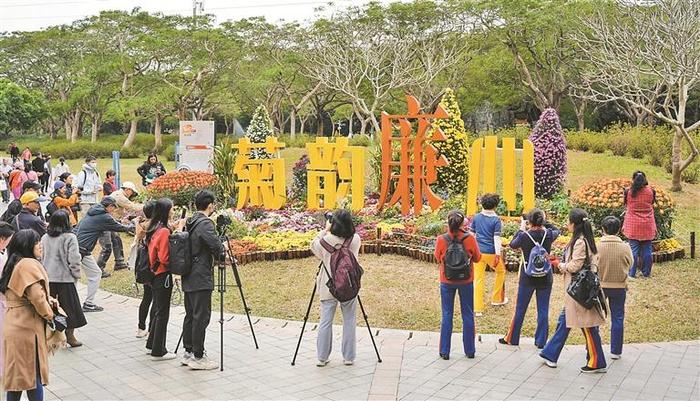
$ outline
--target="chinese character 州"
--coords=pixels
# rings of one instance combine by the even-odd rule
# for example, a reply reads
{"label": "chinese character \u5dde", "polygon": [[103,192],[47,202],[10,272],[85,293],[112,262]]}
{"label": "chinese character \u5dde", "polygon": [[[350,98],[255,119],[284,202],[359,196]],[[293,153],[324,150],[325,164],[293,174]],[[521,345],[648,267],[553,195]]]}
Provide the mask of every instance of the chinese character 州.
{"label": "chinese character \u5dde", "polygon": [[364,148],[357,146],[348,146],[348,138],[338,138],[335,143],[329,143],[327,138],[318,138],[315,143],[308,143],[306,147],[309,154],[309,163],[307,167],[307,174],[308,192],[307,199],[309,209],[318,209],[322,208],[329,209],[335,207],[337,202],[349,194],[351,195],[351,210],[359,211],[364,205]]}
{"label": "chinese character \u5dde", "polygon": [[[448,165],[447,159],[443,156],[437,157],[437,149],[430,144],[425,143],[426,139],[433,141],[440,141],[446,139],[442,131],[437,127],[432,126],[431,119],[440,118],[448,118],[448,114],[442,107],[438,106],[434,114],[420,114],[420,107],[418,102],[413,96],[407,96],[408,113],[404,115],[390,115],[383,112],[381,121],[382,149],[382,178],[380,198],[377,206],[381,209],[386,203],[389,207],[400,201],[402,215],[409,214],[412,200],[414,214],[420,214],[423,204],[423,196],[434,211],[441,206],[442,200],[434,194],[429,186],[437,180],[437,167],[442,167]],[[400,157],[399,161],[392,159],[395,151],[393,142],[399,142],[398,150]],[[394,192],[387,203],[391,182],[396,180]],[[393,136],[394,121],[398,122],[399,136]],[[413,137],[413,125],[417,123],[417,131]],[[430,138],[426,138],[426,134],[430,128],[432,132]]]}
{"label": "chinese character \u5dde", "polygon": [[248,204],[254,206],[262,206],[269,209],[279,209],[286,203],[285,169],[284,160],[280,158],[260,159],[252,159],[251,154],[258,150],[265,149],[266,153],[273,154],[285,147],[285,143],[281,143],[274,137],[267,137],[266,143],[251,143],[248,138],[241,138],[234,148],[238,149],[238,155],[235,162],[234,169],[237,179],[236,185],[238,192],[237,209],[242,208]]}

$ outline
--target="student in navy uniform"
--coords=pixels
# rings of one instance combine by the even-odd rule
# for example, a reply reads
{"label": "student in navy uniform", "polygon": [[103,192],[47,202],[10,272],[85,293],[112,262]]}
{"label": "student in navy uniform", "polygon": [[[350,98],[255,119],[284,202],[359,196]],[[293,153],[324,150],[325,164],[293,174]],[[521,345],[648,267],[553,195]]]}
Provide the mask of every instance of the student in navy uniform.
{"label": "student in navy uniform", "polygon": [[[514,315],[511,321],[508,332],[504,338],[499,339],[499,343],[519,346],[520,334],[525,315],[533,294],[536,294],[537,312],[537,326],[535,334],[535,344],[538,348],[542,349],[546,343],[548,336],[548,323],[549,305],[553,281],[553,277],[551,269],[545,277],[532,277],[526,273],[526,264],[530,257],[532,249],[537,245],[541,245],[549,254],[553,242],[560,235],[560,231],[546,221],[544,212],[539,209],[532,209],[527,215],[527,221],[524,217],[521,222],[520,230],[510,243],[510,248],[522,250],[524,262],[519,269],[519,277],[518,292]],[[529,222],[529,229],[525,226]]]}

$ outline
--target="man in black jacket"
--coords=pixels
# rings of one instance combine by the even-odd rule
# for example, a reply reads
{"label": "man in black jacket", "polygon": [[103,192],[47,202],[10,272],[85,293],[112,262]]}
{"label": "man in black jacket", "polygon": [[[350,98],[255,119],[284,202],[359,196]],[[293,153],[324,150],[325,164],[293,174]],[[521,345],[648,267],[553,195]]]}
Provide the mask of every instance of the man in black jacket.
{"label": "man in black jacket", "polygon": [[[20,199],[15,199],[9,203],[7,208],[0,218],[0,220],[10,223],[12,223],[16,215],[20,213],[23,208],[23,206]],[[29,191],[32,191],[39,195],[41,190],[41,184],[31,181],[25,181],[22,186],[22,194],[23,194]],[[37,215],[43,220],[45,220],[43,213],[39,212]]]}
{"label": "man in black jacket", "polygon": [[110,197],[104,197],[100,203],[92,206],[88,211],[86,215],[75,228],[74,232],[77,236],[80,253],[82,257],[81,265],[86,274],[87,280],[87,296],[83,305],[83,311],[88,312],[98,312],[104,309],[93,302],[102,277],[102,271],[97,264],[92,254],[100,236],[105,232],[128,232],[134,229],[133,225],[123,225],[116,221],[111,215],[117,208],[116,201]]}
{"label": "man in black jacket", "polygon": [[26,229],[31,229],[38,233],[41,238],[46,232],[47,227],[45,222],[37,216],[37,213],[41,214],[41,208],[38,194],[32,191],[28,191],[19,198],[23,208],[15,218],[13,225],[17,230]]}
{"label": "man in black jacket", "polygon": [[209,218],[214,210],[215,195],[210,191],[204,190],[197,193],[195,197],[195,204],[197,211],[192,217],[188,219],[186,227],[191,241],[192,269],[190,273],[182,278],[182,288],[185,293],[184,298],[186,313],[183,326],[183,342],[185,349],[185,354],[181,363],[195,370],[209,370],[218,368],[217,362],[209,359],[204,352],[204,343],[206,330],[210,321],[211,311],[211,298],[214,287],[213,266],[215,260],[224,260],[224,247],[216,232],[214,222]]}

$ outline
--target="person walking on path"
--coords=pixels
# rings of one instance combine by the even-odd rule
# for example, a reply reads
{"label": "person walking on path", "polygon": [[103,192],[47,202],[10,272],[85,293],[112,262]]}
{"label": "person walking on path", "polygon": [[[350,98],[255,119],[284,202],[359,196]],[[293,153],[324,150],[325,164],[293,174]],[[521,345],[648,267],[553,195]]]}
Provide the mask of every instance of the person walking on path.
{"label": "person walking on path", "polygon": [[160,176],[167,174],[165,168],[163,165],[158,159],[157,155],[154,153],[149,153],[146,161],[142,165],[137,168],[137,172],[142,178],[142,185],[147,186]]}
{"label": "person walking on path", "polygon": [[[7,246],[10,241],[12,236],[15,232],[13,226],[6,222],[0,220],[0,275],[1,275],[8,257],[7,252]],[[0,377],[3,377],[4,345],[3,329],[0,329]],[[4,294],[0,292],[0,328],[4,327],[4,320],[6,309],[5,298]]]}
{"label": "person walking on path", "polygon": [[4,293],[6,298],[6,311],[3,330],[4,334],[4,358],[3,387],[7,392],[7,401],[19,401],[23,391],[27,391],[27,395],[30,400],[43,400],[43,386],[49,384],[48,346],[45,327],[48,322],[53,322],[54,314],[53,309],[58,307],[58,301],[49,295],[49,281],[46,271],[39,261],[43,255],[39,236],[34,230],[19,230],[12,238],[8,246],[8,258],[0,280],[0,292]]}
{"label": "person walking on path", "polygon": [[26,146],[22,153],[22,162],[25,168],[25,170],[29,170],[31,163],[32,154],[29,148],[27,147]]}
{"label": "person walking on path", "polygon": [[5,204],[9,202],[10,189],[9,182],[9,177],[14,168],[9,162],[8,158],[3,158],[2,163],[0,166],[0,191],[2,195],[2,200]]}
{"label": "person walking on path", "polygon": [[[138,317],[138,325],[136,334],[136,338],[143,338],[148,336],[150,330],[147,330],[146,322],[146,318],[149,317],[149,326],[153,325],[155,309],[152,306],[153,297],[151,284],[146,282],[143,286],[143,293],[139,308]],[[144,216],[136,223],[135,230],[135,234],[128,262],[130,269],[135,270],[138,246],[144,239],[147,230],[151,220],[155,203],[154,201],[147,201],[143,208],[143,212]],[[150,308],[150,317],[149,315]]]}
{"label": "person walking on path", "polygon": [[216,232],[215,224],[210,217],[215,209],[215,196],[213,192],[204,190],[197,193],[195,197],[195,204],[197,211],[187,222],[186,226],[191,246],[192,268],[190,273],[182,277],[182,288],[184,292],[184,301],[186,313],[183,325],[183,343],[185,352],[182,363],[195,370],[211,370],[219,367],[217,362],[208,358],[205,352],[204,346],[206,331],[210,321],[212,292],[214,288],[214,280],[213,267],[214,261],[224,261],[224,247]]}
{"label": "person walking on path", "polygon": [[[535,333],[535,344],[539,349],[543,348],[547,341],[549,328],[548,321],[550,299],[553,282],[553,275],[551,267],[542,275],[534,276],[528,274],[527,264],[531,259],[531,254],[534,248],[542,249],[549,254],[553,243],[560,234],[559,230],[546,222],[545,215],[540,209],[533,209],[527,215],[527,222],[524,217],[521,223],[520,230],[511,241],[509,246],[514,249],[522,249],[522,256],[518,279],[518,290],[514,314],[507,333],[503,338],[499,339],[499,343],[517,346],[519,342],[522,325],[532,296],[536,293],[537,317],[537,325]],[[529,222],[529,230],[525,224]],[[547,263],[546,259],[543,263]]]}
{"label": "person walking on path", "polygon": [[19,160],[20,152],[18,146],[14,142],[10,144],[9,153],[12,159],[13,164]]}
{"label": "person walking on path", "polygon": [[48,192],[51,184],[53,183],[51,180],[53,172],[51,160],[52,159],[51,155],[45,154],[44,157],[44,169],[45,173],[41,178],[41,182],[43,186],[44,192]]}
{"label": "person walking on path", "polygon": [[[43,184],[43,180],[46,173],[45,164],[46,164],[46,160],[43,154],[40,151],[36,156],[34,160],[32,160],[31,165],[32,170],[37,173],[37,181],[42,185],[42,189],[44,188]],[[46,189],[43,190],[46,191]]]}
{"label": "person walking on path", "polygon": [[[442,359],[448,360],[451,347],[451,339],[453,328],[454,302],[455,294],[459,293],[461,315],[463,324],[462,338],[465,355],[469,358],[475,358],[475,328],[473,304],[474,300],[473,288],[474,274],[474,263],[480,262],[482,255],[473,235],[463,229],[465,215],[460,211],[454,210],[448,213],[447,223],[448,229],[447,233],[438,237],[436,242],[435,257],[439,264],[439,274],[442,316],[441,323],[439,353]],[[460,276],[465,278],[452,278],[450,273],[446,271],[446,263],[450,263],[450,269],[454,269],[452,251],[462,258],[457,258],[461,263],[464,270]]]}
{"label": "person walking on path", "polygon": [[75,182],[75,186],[81,190],[81,207],[83,212],[86,212],[89,208],[98,203],[98,196],[102,189],[102,185],[99,174],[97,170],[97,163],[95,157],[89,156],[86,161],[81,170],[77,175]]}
{"label": "person walking on path", "polygon": [[[125,232],[132,231],[134,227],[121,224],[114,219],[111,215],[116,209],[116,202],[110,197],[104,197],[100,203],[93,206],[89,209],[86,215],[73,230],[77,237],[79,246],[79,250],[82,258],[81,265],[85,273],[87,280],[87,296],[83,304],[83,312],[98,312],[104,309],[94,303],[94,299],[100,284],[101,278],[105,277],[102,270],[98,266],[92,254],[100,236],[106,231]],[[109,273],[105,276],[109,278]]]}
{"label": "person walking on path", "polygon": [[484,309],[484,298],[487,265],[496,271],[496,275],[491,300],[491,305],[500,306],[507,304],[508,300],[505,295],[505,266],[501,259],[501,249],[502,245],[501,234],[502,223],[495,210],[501,200],[497,194],[484,194],[481,199],[482,211],[474,216],[469,229],[475,236],[482,256],[481,260],[474,265],[474,310],[477,317],[482,316]]}
{"label": "person walking on path", "polygon": [[[579,369],[583,373],[601,373],[606,372],[607,368],[605,357],[602,348],[602,343],[599,332],[599,326],[606,321],[598,308],[588,309],[581,305],[566,292],[564,298],[564,307],[559,317],[555,332],[539,354],[547,366],[556,368],[558,359],[568,337],[571,328],[581,328],[585,339],[587,352],[587,364]],[[598,251],[594,239],[593,228],[586,212],[581,209],[575,208],[570,211],[568,229],[572,234],[572,238],[565,250],[566,263],[561,263],[557,258],[551,259],[552,266],[564,274],[564,287],[568,288],[574,274],[578,273],[586,264],[590,264],[590,269],[596,273],[598,264]]]}
{"label": "person walking on path", "polygon": [[333,213],[332,218],[326,222],[325,229],[321,231],[311,243],[311,251],[323,264],[316,278],[316,285],[319,290],[320,302],[320,317],[317,340],[317,366],[322,367],[327,365],[330,361],[329,357],[332,349],[332,326],[338,303],[342,312],[343,328],[341,350],[344,365],[353,365],[356,355],[356,317],[357,297],[344,302],[339,302],[331,293],[327,285],[331,268],[331,258],[332,254],[324,245],[337,249],[345,246],[357,258],[359,254],[361,240],[355,229],[350,211],[339,209]]}
{"label": "person walking on path", "polygon": [[634,257],[634,260],[629,269],[629,276],[635,279],[637,271],[637,265],[641,262],[641,269],[643,277],[650,277],[652,268],[652,241],[656,238],[657,232],[654,213],[655,191],[649,186],[645,173],[638,171],[633,174],[631,188],[624,191],[624,199],[626,208],[623,226],[623,233],[628,240]]}
{"label": "person walking on path", "polygon": [[625,304],[627,288],[628,268],[633,261],[633,255],[630,246],[618,236],[621,224],[620,220],[614,216],[604,218],[601,225],[605,234],[601,239],[598,247],[599,261],[598,272],[603,292],[609,304],[611,316],[611,359],[617,359],[621,358],[624,339],[624,326]]}
{"label": "person walking on path", "polygon": [[72,231],[72,227],[69,218],[69,213],[64,210],[59,210],[51,215],[47,232],[41,239],[43,254],[42,262],[47,272],[50,284],[50,295],[59,300],[62,308],[66,312],[67,326],[65,332],[67,343],[74,348],[83,345],[75,337],[74,333],[75,329],[85,326],[87,322],[84,315],[75,282],[80,279],[81,273],[80,269],[81,259],[77,237]]}
{"label": "person walking on path", "polygon": [[[160,198],[155,204],[152,218],[146,232],[146,242],[148,249],[150,267],[155,276],[152,282],[154,317],[145,347],[155,361],[176,359],[176,355],[168,351],[166,347],[167,329],[170,311],[170,306],[173,284],[173,278],[169,268],[170,257],[169,238],[171,231],[168,225],[173,216],[173,202],[167,198]],[[172,231],[180,231],[185,223],[184,219],[178,221]]]}
{"label": "person walking on path", "polygon": [[11,191],[15,200],[21,198],[22,192],[23,184],[29,180],[27,173],[25,171],[25,165],[21,162],[15,162],[15,170],[12,171],[9,176],[8,182]]}

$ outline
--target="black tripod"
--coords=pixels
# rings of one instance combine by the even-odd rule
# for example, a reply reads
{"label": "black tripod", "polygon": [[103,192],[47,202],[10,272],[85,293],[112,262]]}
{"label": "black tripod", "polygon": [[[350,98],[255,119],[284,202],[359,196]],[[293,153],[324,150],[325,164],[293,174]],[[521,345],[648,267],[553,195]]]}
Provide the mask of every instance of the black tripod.
{"label": "black tripod", "polygon": [[[252,322],[249,314],[250,310],[245,299],[236,260],[231,250],[227,248],[224,258],[219,261],[218,267],[219,271],[217,285],[217,289],[220,299],[220,317],[219,321],[220,327],[220,371],[223,371],[224,361],[224,296],[227,287],[226,256],[229,258],[234,276],[241,298],[244,310],[249,324],[256,349],[259,349]],[[229,244],[229,238],[224,234],[219,236],[224,244]],[[183,337],[183,334],[181,334],[175,352],[176,354]]]}
{"label": "black tripod", "polygon": [[[304,319],[302,327],[300,334],[291,365],[294,366],[302,339],[307,321],[309,316],[311,307],[314,299],[317,287],[317,281],[318,280],[314,279],[314,285],[311,296]],[[383,362],[382,361],[379,353],[368,321],[368,317],[362,304],[359,294],[358,293],[357,299],[371,339],[379,363]],[[316,276],[317,278],[320,271],[323,266],[323,261],[319,265]]]}

